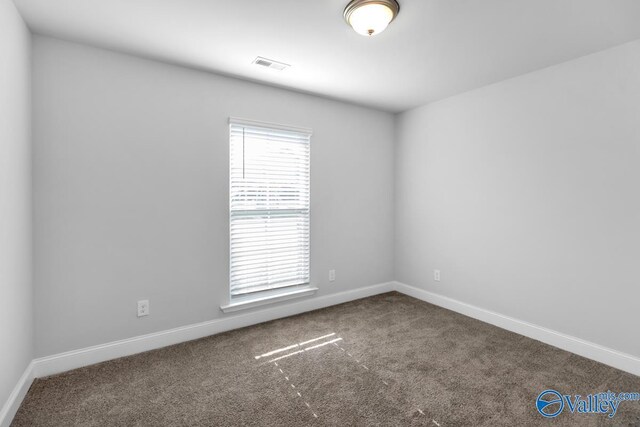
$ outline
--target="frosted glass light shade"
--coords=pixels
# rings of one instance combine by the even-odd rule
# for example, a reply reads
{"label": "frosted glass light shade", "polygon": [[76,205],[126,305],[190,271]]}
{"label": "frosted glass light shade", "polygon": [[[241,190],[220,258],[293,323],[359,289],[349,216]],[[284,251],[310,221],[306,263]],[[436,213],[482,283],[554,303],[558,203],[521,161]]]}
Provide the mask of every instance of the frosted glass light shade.
{"label": "frosted glass light shade", "polygon": [[347,7],[344,12],[345,18],[355,31],[361,35],[370,36],[376,35],[385,30],[389,24],[395,17],[400,9],[398,3],[393,0],[353,0]]}

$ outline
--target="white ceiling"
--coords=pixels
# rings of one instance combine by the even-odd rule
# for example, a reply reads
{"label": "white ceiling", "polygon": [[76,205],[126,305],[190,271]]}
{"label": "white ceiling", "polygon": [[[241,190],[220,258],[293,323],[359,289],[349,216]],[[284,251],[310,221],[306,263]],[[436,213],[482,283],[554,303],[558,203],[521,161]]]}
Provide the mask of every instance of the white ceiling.
{"label": "white ceiling", "polygon": [[[401,13],[383,34],[370,38],[358,35],[343,22],[342,13],[347,0],[14,0],[31,29],[36,32],[247,79],[344,100],[396,112],[623,43],[640,37],[640,0],[400,0]],[[256,55],[292,64],[290,69],[280,72],[251,65]]]}

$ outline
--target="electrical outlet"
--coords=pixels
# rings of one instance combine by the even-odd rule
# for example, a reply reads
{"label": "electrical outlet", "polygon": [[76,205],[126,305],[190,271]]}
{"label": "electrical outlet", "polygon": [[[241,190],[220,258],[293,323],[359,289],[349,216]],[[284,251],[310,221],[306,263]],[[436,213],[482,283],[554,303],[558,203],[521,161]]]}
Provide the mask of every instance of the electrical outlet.
{"label": "electrical outlet", "polygon": [[137,316],[140,317],[148,316],[150,313],[150,309],[149,300],[141,300],[137,302]]}
{"label": "electrical outlet", "polygon": [[336,279],[336,274],[334,269],[330,270],[329,271],[329,280],[330,282],[334,282]]}
{"label": "electrical outlet", "polygon": [[439,282],[440,280],[441,282],[441,277],[440,270],[434,270],[434,280]]}

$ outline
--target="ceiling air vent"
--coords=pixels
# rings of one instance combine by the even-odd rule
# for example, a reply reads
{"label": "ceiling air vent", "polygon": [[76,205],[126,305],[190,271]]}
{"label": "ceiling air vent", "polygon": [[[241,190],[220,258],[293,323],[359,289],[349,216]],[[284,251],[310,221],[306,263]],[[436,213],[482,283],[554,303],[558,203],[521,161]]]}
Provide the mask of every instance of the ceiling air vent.
{"label": "ceiling air vent", "polygon": [[268,68],[270,68],[276,70],[281,71],[289,67],[291,65],[269,59],[261,57],[257,57],[253,62],[254,64]]}

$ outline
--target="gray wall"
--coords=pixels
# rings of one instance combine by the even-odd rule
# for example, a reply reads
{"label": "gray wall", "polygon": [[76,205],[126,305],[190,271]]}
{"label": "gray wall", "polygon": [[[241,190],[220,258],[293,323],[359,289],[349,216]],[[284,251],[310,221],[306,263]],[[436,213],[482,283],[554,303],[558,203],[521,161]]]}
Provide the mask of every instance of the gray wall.
{"label": "gray wall", "polygon": [[31,41],[29,33],[11,0],[0,0],[0,408],[4,403],[33,357],[33,326],[31,268],[31,203],[30,82]]}
{"label": "gray wall", "polygon": [[[399,115],[397,124],[396,181],[396,280],[634,355],[640,357],[640,342],[636,325],[640,324],[640,226],[640,42],[635,42],[434,103]],[[433,281],[433,269],[441,269],[442,282]]]}
{"label": "gray wall", "polygon": [[[235,116],[313,128],[312,149],[312,281],[323,295],[393,280],[393,116],[373,110],[38,36],[34,37],[34,153],[36,354],[43,356],[225,316],[218,309],[228,298],[228,116]],[[151,316],[141,319],[136,318],[136,300],[150,298]],[[330,285],[327,280],[329,268],[336,268],[338,280]]]}

